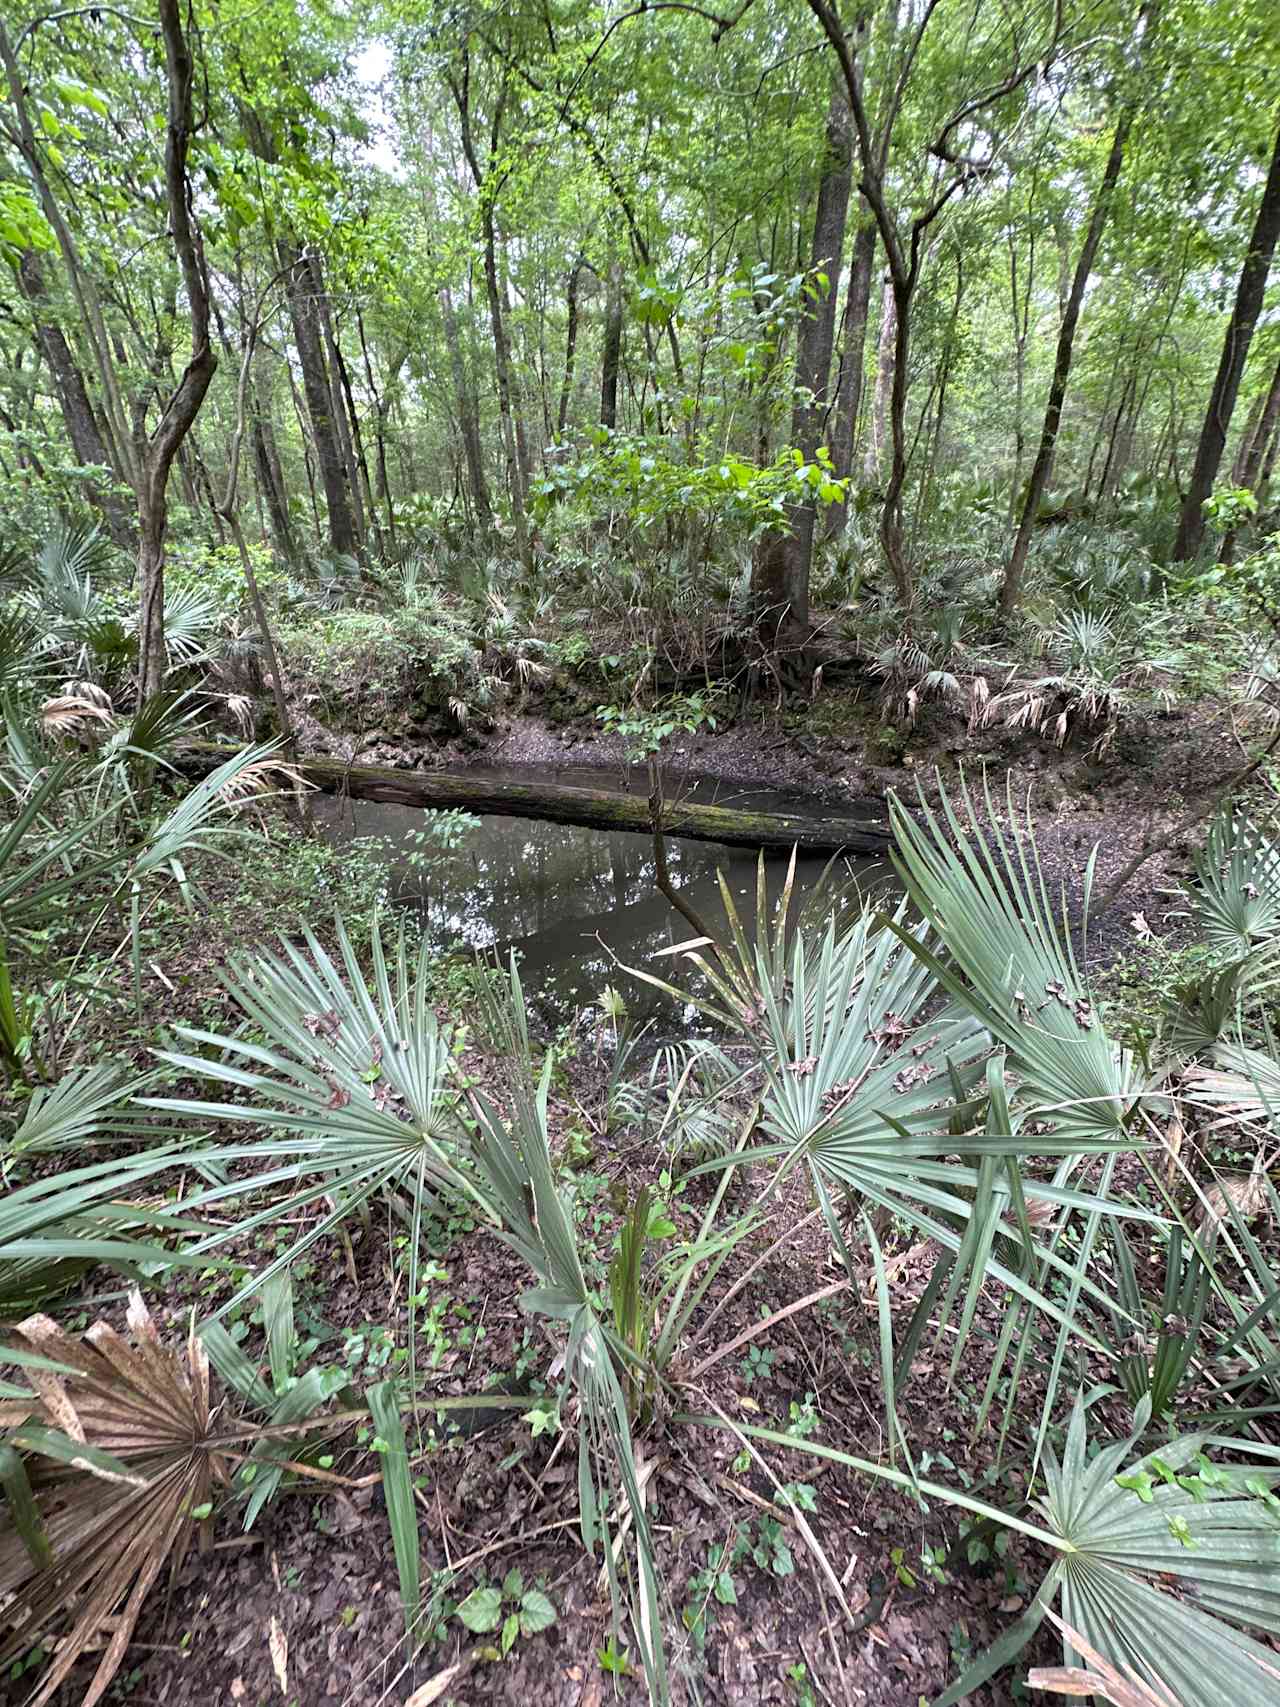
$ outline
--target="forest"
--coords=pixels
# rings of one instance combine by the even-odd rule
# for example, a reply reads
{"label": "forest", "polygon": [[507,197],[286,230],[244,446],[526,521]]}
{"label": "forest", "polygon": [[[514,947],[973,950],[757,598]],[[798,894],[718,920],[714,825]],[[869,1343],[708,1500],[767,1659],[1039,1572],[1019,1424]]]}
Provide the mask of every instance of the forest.
{"label": "forest", "polygon": [[1280,9],[1267,0],[171,0],[12,7],[0,33],[0,1703],[139,1706],[956,1707],[1086,1698],[1120,1707],[1280,1707]]}

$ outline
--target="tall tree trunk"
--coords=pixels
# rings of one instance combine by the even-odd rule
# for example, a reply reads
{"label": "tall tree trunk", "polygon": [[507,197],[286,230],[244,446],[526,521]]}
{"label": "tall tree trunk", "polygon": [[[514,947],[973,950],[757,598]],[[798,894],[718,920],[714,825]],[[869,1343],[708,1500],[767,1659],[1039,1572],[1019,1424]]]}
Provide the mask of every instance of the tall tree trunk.
{"label": "tall tree trunk", "polygon": [[111,346],[97,293],[80,262],[78,251],[46,176],[42,153],[31,122],[25,82],[0,13],[0,63],[4,66],[18,127],[17,145],[38,192],[41,208],[56,237],[94,361],[102,391],[104,439],[118,480],[138,490],[141,479],[113,361]]}
{"label": "tall tree trunk", "polygon": [[448,287],[442,287],[439,296],[446,347],[451,369],[459,427],[467,469],[468,482],[479,528],[486,535],[493,531],[492,507],[485,475],[479,425],[478,404],[470,382],[459,336],[456,316]]}
{"label": "tall tree trunk", "polygon": [[[817,195],[809,262],[816,295],[809,299],[798,326],[791,441],[806,463],[811,463],[828,433],[828,396],[842,255],[852,184],[852,142],[849,104],[841,81],[833,78],[825,134],[826,148]],[[809,624],[809,588],[816,514],[814,497],[810,495],[787,508],[790,528],[775,552],[766,540],[755,562],[761,571],[756,589],[756,607],[763,616],[786,614],[788,625],[803,630]]]}
{"label": "tall tree trunk", "polygon": [[[1252,491],[1257,498],[1265,487],[1264,464],[1268,447],[1280,426],[1280,362],[1278,362],[1270,383],[1237,467],[1234,484]],[[1219,559],[1224,564],[1232,562],[1236,541],[1234,530],[1224,538]]]}
{"label": "tall tree trunk", "polygon": [[1237,448],[1236,456],[1232,465],[1231,484],[1238,488],[1244,484],[1244,465],[1264,407],[1266,394],[1260,390],[1253,399]]}
{"label": "tall tree trunk", "polygon": [[[475,149],[470,106],[470,52],[464,44],[462,80],[449,82],[459,114],[460,138],[480,203],[485,284],[493,340],[500,423],[507,467],[508,487],[518,556],[527,569],[532,566],[528,533],[524,484],[513,414],[514,391],[511,355],[498,268],[498,243],[493,196]],[[501,97],[495,105],[490,137],[490,160],[495,155],[499,146],[505,99]]]}
{"label": "tall tree trunk", "polygon": [[170,230],[182,271],[190,317],[191,357],[150,438],[139,447],[139,565],[140,621],[138,683],[139,705],[162,687],[167,662],[164,632],[164,541],[167,522],[167,484],[172,463],[203,402],[217,364],[209,336],[210,310],[208,278],[199,233],[192,223],[192,193],[187,166],[192,120],[193,62],[182,29],[178,0],[157,0],[165,52],[168,101],[164,177]]}
{"label": "tall tree trunk", "polygon": [[263,415],[260,405],[253,410],[252,437],[258,485],[266,504],[275,545],[285,562],[292,562],[296,554],[286,496],[280,476],[278,457],[275,453],[274,438],[269,420]]}
{"label": "tall tree trunk", "polygon": [[566,353],[557,416],[557,440],[563,441],[566,431],[567,421],[573,386],[578,335],[579,293],[582,274],[587,265],[583,257],[579,257],[569,275],[566,300],[567,310]]}
{"label": "tall tree trunk", "polygon": [[[1041,500],[1051,476],[1072,363],[1075,336],[1083,300],[1109,213],[1114,191],[1123,167],[1125,147],[1138,105],[1135,98],[1122,109],[1113,134],[1112,143],[1076,265],[1059,332],[1054,365],[1039,447],[1028,484],[1017,533],[999,596],[1001,616],[1009,617],[1018,605],[1033,529]],[[1148,42],[1156,24],[1155,1],[1146,9]]]}
{"label": "tall tree trunk", "polygon": [[376,496],[385,506],[389,536],[394,544],[396,538],[394,505],[390,488],[386,451],[386,433],[388,417],[402,370],[411,352],[407,344],[401,345],[392,360],[384,386],[379,390],[376,382],[362,317],[357,307],[356,320],[367,383],[373,400],[377,463]]}
{"label": "tall tree trunk", "polygon": [[876,386],[873,401],[863,472],[863,484],[870,488],[879,486],[883,466],[884,446],[888,433],[888,412],[894,372],[894,355],[897,332],[897,310],[892,278],[886,275],[882,283]]}
{"label": "tall tree trunk", "polygon": [[1235,301],[1200,436],[1194,467],[1182,508],[1172,556],[1174,562],[1187,561],[1197,555],[1204,535],[1203,505],[1211,495],[1221,461],[1232,414],[1251,339],[1263,303],[1270,266],[1280,232],[1280,134],[1278,130],[1268,175],[1238,283]]}
{"label": "tall tree trunk", "polygon": [[618,378],[620,369],[623,329],[623,297],[621,264],[616,258],[611,261],[607,278],[605,315],[601,367],[600,424],[606,428],[615,429],[617,421]]}
{"label": "tall tree trunk", "polygon": [[1238,484],[1256,493],[1266,448],[1280,421],[1280,362],[1278,360],[1259,416],[1242,462]]}
{"label": "tall tree trunk", "polygon": [[111,458],[83,376],[65,336],[53,314],[39,256],[33,250],[25,250],[16,269],[20,288],[31,305],[36,339],[51,372],[67,434],[79,465],[103,468],[103,479],[88,485],[88,497],[101,514],[109,537],[115,545],[132,553],[137,551],[137,533],[119,496],[109,489],[114,476]]}
{"label": "tall tree trunk", "polygon": [[329,546],[335,555],[354,556],[358,546],[344,460],[335,417],[334,392],[325,355],[312,271],[308,261],[291,240],[281,239],[278,244],[280,265],[287,270],[286,292],[312,439],[327,506]]}
{"label": "tall tree trunk", "polygon": [[[854,240],[845,310],[844,340],[836,394],[836,422],[832,440],[832,457],[838,477],[853,480],[858,429],[864,387],[865,349],[871,287],[878,236],[874,222],[866,215],[865,208]],[[826,535],[833,538],[843,531],[848,515],[848,498],[829,507]]]}
{"label": "tall tree trunk", "polygon": [[342,460],[345,488],[349,498],[354,535],[358,546],[363,546],[368,533],[353,434],[353,423],[348,414],[348,400],[344,398],[342,357],[333,326],[329,300],[320,259],[312,252],[305,257],[304,265],[310,282],[311,296],[323,344],[330,403],[330,418],[334,425]]}

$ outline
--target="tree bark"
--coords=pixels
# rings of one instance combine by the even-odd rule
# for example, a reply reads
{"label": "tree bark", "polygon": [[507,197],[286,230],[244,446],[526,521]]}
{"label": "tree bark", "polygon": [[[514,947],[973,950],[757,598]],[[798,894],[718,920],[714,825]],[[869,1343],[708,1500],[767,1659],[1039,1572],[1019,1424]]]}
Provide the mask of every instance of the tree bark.
{"label": "tree bark", "polygon": [[367,465],[363,454],[358,419],[348,373],[334,326],[330,302],[319,258],[312,252],[306,259],[311,274],[329,374],[332,414],[341,448],[356,537],[361,546],[367,542],[373,505]]}
{"label": "tree bark", "polygon": [[[829,415],[827,402],[843,246],[852,186],[852,141],[848,100],[840,80],[832,79],[825,136],[826,147],[816,201],[810,259],[810,275],[825,275],[825,284],[812,278],[817,295],[809,299],[798,326],[791,440],[807,464],[812,462],[825,437]],[[802,501],[788,506],[789,529],[781,542],[782,592],[788,626],[803,631],[809,624],[809,588],[816,514],[814,497],[807,493]],[[757,608],[766,621],[779,612],[764,601],[775,599],[776,588],[762,584],[757,593]],[[756,562],[768,562],[767,550]]]}
{"label": "tree bark", "polygon": [[887,436],[889,401],[893,383],[895,346],[897,330],[897,311],[892,279],[886,276],[882,283],[876,384],[870,421],[870,427],[863,471],[863,484],[873,489],[879,485],[883,464],[884,445]]}
{"label": "tree bark", "polygon": [[311,258],[304,257],[292,239],[281,239],[277,245],[281,267],[287,269],[286,293],[313,444],[327,506],[329,547],[335,555],[354,556],[359,546],[334,405],[334,389],[325,355]]}
{"label": "tree bark", "polygon": [[579,294],[582,273],[588,267],[585,258],[579,257],[569,274],[566,299],[567,321],[565,360],[558,407],[556,437],[562,443],[565,436],[574,378],[578,334]]}
{"label": "tree bark", "polygon": [[[864,384],[866,334],[874,261],[878,238],[875,224],[865,213],[854,240],[846,303],[843,351],[837,385],[836,424],[831,448],[835,470],[839,477],[852,479],[856,453],[857,434]],[[829,538],[842,532],[847,519],[848,499],[830,506],[826,531]]]}
{"label": "tree bark", "polygon": [[616,258],[611,261],[607,278],[605,319],[603,337],[601,368],[600,425],[613,430],[617,423],[617,400],[623,329],[623,297],[621,264]]}
{"label": "tree bark", "polygon": [[88,496],[101,515],[109,537],[116,546],[133,554],[138,548],[137,532],[119,497],[109,489],[114,476],[112,461],[81,370],[54,315],[38,254],[28,249],[22,254],[17,271],[18,283],[32,310],[36,340],[50,370],[67,434],[78,463],[87,467],[102,467],[103,478],[88,485]]}
{"label": "tree bark", "polygon": [[199,233],[193,222],[191,188],[187,168],[192,119],[193,60],[182,30],[178,0],[158,0],[160,27],[164,42],[168,101],[164,177],[170,229],[187,293],[192,355],[150,439],[140,446],[139,567],[140,617],[138,684],[138,705],[162,687],[167,663],[164,632],[164,541],[167,522],[167,485],[172,463],[203,402],[217,364],[209,336],[210,310],[208,278]]}
{"label": "tree bark", "polygon": [[116,478],[138,490],[141,472],[136,464],[102,310],[95,289],[81,266],[78,251],[46,176],[42,154],[31,121],[25,83],[0,14],[0,62],[4,67],[18,127],[17,140],[20,152],[35,185],[42,211],[55,234],[101,383],[106,444]]}
{"label": "tree bark", "polygon": [[1211,495],[1221,460],[1247,354],[1264,298],[1269,270],[1280,231],[1280,134],[1278,130],[1268,175],[1239,279],[1235,301],[1202,428],[1190,483],[1183,503],[1172,558],[1177,563],[1196,557],[1203,539],[1205,520],[1202,506]]}
{"label": "tree bark", "polygon": [[[1260,499],[1266,484],[1264,465],[1268,446],[1280,425],[1280,362],[1278,362],[1269,387],[1253,425],[1253,430],[1242,450],[1235,475],[1235,484],[1254,493]],[[1219,561],[1227,565],[1232,561],[1236,543],[1236,535],[1234,530],[1223,538]]]}
{"label": "tree bark", "polygon": [[[462,81],[449,80],[460,120],[460,138],[479,199],[485,282],[493,342],[500,422],[507,467],[508,487],[518,557],[527,569],[533,566],[529,543],[522,464],[517,444],[513,410],[514,391],[511,356],[498,269],[497,232],[493,201],[497,186],[488,183],[475,148],[470,101],[470,56],[464,43]],[[496,154],[500,138],[504,101],[501,97],[495,107],[490,136],[490,160]]]}
{"label": "tree bark", "polygon": [[[999,609],[1004,618],[1011,616],[1019,601],[1028,553],[1039,506],[1051,476],[1071,368],[1075,337],[1085,293],[1110,210],[1115,188],[1123,167],[1126,144],[1137,109],[1136,101],[1131,101],[1120,111],[1101,183],[1094,202],[1059,331],[1054,366],[1037,456],[1030,475],[1018,529],[999,596]],[[1153,7],[1147,10],[1148,40],[1156,22]]]}
{"label": "tree bark", "polygon": [[439,296],[446,347],[452,375],[459,426],[471,495],[479,528],[484,535],[493,532],[492,507],[485,474],[479,426],[478,404],[468,376],[450,292],[447,286],[441,288]]}

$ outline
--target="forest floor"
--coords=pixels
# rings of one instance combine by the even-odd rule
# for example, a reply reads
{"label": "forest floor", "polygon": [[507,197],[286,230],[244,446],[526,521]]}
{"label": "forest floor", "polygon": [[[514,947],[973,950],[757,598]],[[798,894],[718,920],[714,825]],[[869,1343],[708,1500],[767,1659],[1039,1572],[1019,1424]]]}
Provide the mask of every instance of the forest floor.
{"label": "forest floor", "polygon": [[[584,1707],[645,1696],[640,1680],[607,1672],[598,1655],[609,1634],[608,1592],[578,1539],[576,1451],[568,1435],[535,1432],[519,1412],[484,1412],[482,1427],[458,1433],[431,1399],[490,1391],[544,1392],[552,1343],[517,1307],[529,1276],[487,1232],[457,1218],[430,1230],[435,1273],[416,1329],[420,1400],[417,1490],[430,1635],[407,1666],[395,1565],[374,1453],[354,1433],[334,1442],[331,1481],[303,1481],[268,1504],[247,1536],[230,1513],[216,1522],[212,1551],[188,1558],[170,1592],[153,1594],[110,1699],[148,1707],[225,1703],[365,1706],[409,1700]],[[723,1349],[689,1391],[689,1410],[722,1419],[719,1429],[669,1425],[648,1441],[650,1514],[671,1601],[666,1628],[678,1699],[735,1707],[917,1707],[1003,1632],[1035,1593],[1044,1561],[1018,1542],[1000,1555],[963,1535],[954,1515],[797,1452],[769,1451],[769,1474],[744,1454],[732,1424],[743,1419],[879,1460],[886,1452],[874,1275],[843,1288],[812,1204],[797,1190],[735,1255],[717,1295],[742,1280],[699,1350]],[[984,750],[953,728],[923,726],[891,753],[869,737],[858,707],[827,702],[799,718],[689,737],[672,758],[672,773],[800,789],[828,800],[915,793],[916,779],[974,770],[983,757],[1020,800],[1031,786],[1034,823],[1048,876],[1078,893],[1082,858],[1097,841],[1100,889],[1140,841],[1162,832],[1235,763],[1235,745],[1210,707],[1128,729],[1105,761],[1008,736]],[[160,957],[167,982],[132,1042],[141,1064],[157,1023],[215,1024],[225,1013],[216,974],[226,958],[301,910],[323,936],[335,870],[289,857],[261,863],[260,879],[211,871],[200,940],[178,925]],[[318,1245],[294,1271],[297,1329],[367,1385],[410,1340],[403,1271],[393,1228],[374,1220],[343,1246]],[[602,1284],[622,1208],[671,1158],[597,1137],[606,1063],[589,1039],[558,1064],[551,1112],[555,1145],[573,1154],[575,1211],[592,1271]],[[949,1349],[926,1341],[898,1403],[919,1472],[1013,1505],[1017,1486],[998,1463],[996,1423],[972,1430],[989,1367],[978,1339],[948,1384]],[[1149,996],[1179,929],[1170,887],[1198,837],[1154,858],[1103,922],[1094,958],[1127,966]],[[558,1620],[497,1661],[454,1615],[468,1592],[516,1570],[551,1596]],[[516,717],[469,754],[483,764],[622,765],[618,744],[582,728]],[[933,1248],[894,1241],[886,1238],[896,1318],[903,1321],[929,1278]],[[697,1178],[670,1195],[681,1236],[694,1232],[709,1186]],[[979,1707],[1025,1699],[1023,1662],[967,1698]],[[803,1482],[808,1522],[837,1580],[837,1592],[778,1492]],[[177,1337],[196,1296],[184,1283],[155,1312]],[[90,1054],[120,1049],[108,1007],[85,1024],[103,1029]],[[488,1085],[502,1070],[478,1041],[467,1069]],[[801,1297],[826,1288],[829,1296],[734,1344]],[[387,759],[397,750],[351,744],[350,756]],[[749,1172],[733,1187],[744,1207],[755,1195]],[[442,1013],[465,999],[442,987]],[[199,1291],[204,1308],[230,1278]],[[249,1346],[260,1343],[260,1326],[246,1317]],[[297,832],[273,826],[282,850]]]}

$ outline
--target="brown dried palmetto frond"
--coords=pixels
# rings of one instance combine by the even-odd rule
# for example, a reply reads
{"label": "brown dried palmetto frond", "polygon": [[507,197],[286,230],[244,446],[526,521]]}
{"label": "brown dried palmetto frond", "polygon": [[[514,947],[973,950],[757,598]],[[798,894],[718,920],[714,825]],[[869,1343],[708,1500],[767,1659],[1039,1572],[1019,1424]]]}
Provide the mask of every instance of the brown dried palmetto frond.
{"label": "brown dried palmetto frond", "polygon": [[193,1512],[209,1501],[215,1483],[226,1483],[234,1458],[219,1450],[211,1430],[210,1379],[206,1352],[193,1333],[182,1351],[164,1346],[139,1292],[132,1292],[127,1313],[128,1336],[99,1320],[77,1341],[42,1314],[30,1317],[15,1329],[14,1347],[71,1371],[22,1366],[32,1388],[31,1399],[0,1403],[0,1426],[11,1427],[10,1444],[24,1453],[21,1475],[33,1498],[25,1522],[16,1517],[0,1537],[0,1622],[0,1667],[6,1666],[66,1619],[71,1626],[28,1702],[33,1707],[49,1702],[84,1652],[110,1630],[110,1635],[80,1707],[92,1707],[103,1698],[121,1661],[147,1595],[165,1564],[177,1568],[197,1528]]}
{"label": "brown dried palmetto frond", "polygon": [[1079,1633],[1049,1609],[1046,1616],[1063,1634],[1074,1650],[1088,1661],[1088,1669],[1073,1667],[1036,1668],[1029,1673],[1027,1683],[1031,1689],[1055,1692],[1070,1697],[1096,1697],[1117,1707],[1179,1707],[1179,1703],[1161,1681],[1144,1679],[1129,1663],[1119,1669],[1106,1659]]}
{"label": "brown dried palmetto frond", "polygon": [[297,767],[279,759],[268,757],[244,766],[219,789],[220,796],[228,806],[237,809],[258,801],[265,796],[288,789],[300,792],[315,786],[306,782]]}
{"label": "brown dried palmetto frond", "polygon": [[46,734],[72,737],[80,740],[97,741],[115,721],[110,697],[102,690],[90,682],[71,681],[63,684],[60,694],[44,701],[39,712],[42,729]]}

